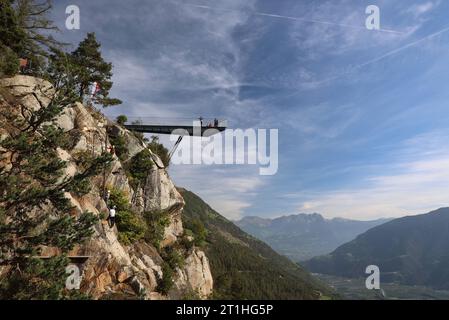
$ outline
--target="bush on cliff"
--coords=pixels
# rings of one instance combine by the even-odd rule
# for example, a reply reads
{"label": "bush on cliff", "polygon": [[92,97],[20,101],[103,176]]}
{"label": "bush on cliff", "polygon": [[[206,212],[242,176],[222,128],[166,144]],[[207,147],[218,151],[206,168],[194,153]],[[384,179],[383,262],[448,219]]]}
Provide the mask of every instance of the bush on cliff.
{"label": "bush on cliff", "polygon": [[154,164],[151,156],[151,152],[147,149],[144,149],[133,157],[130,161],[129,168],[128,167],[129,174],[132,178],[132,183],[135,189],[142,186],[146,183],[147,178]]}
{"label": "bush on cliff", "polygon": [[127,145],[127,142],[125,136],[121,134],[116,135],[118,136],[110,135],[109,134],[109,139],[110,143],[114,146],[116,156],[122,161],[125,161],[128,156],[129,152]]}
{"label": "bush on cliff", "polygon": [[121,126],[125,125],[125,124],[128,120],[127,116],[125,115],[119,115],[116,119],[117,124],[121,125]]}
{"label": "bush on cliff", "polygon": [[168,168],[170,160],[169,155],[169,151],[168,149],[164,147],[164,145],[159,142],[159,138],[156,136],[151,136],[151,141],[148,145],[151,151],[157,155],[161,160],[164,166]]}
{"label": "bush on cliff", "polygon": [[12,76],[16,74],[18,69],[19,69],[19,59],[17,55],[9,48],[5,46],[0,46],[0,77],[5,76]]}
{"label": "bush on cliff", "polygon": [[164,261],[162,268],[163,275],[162,278],[158,279],[158,285],[156,290],[164,295],[168,294],[168,293],[173,286],[173,279],[175,272],[177,268],[183,268],[185,264],[185,258],[183,252],[176,246],[169,246],[171,247],[166,247],[160,250],[160,254]]}
{"label": "bush on cliff", "polygon": [[164,262],[162,266],[162,271],[163,275],[162,278],[158,279],[158,284],[156,290],[162,294],[167,295],[170,289],[172,288],[173,284],[174,271],[173,270],[169,265],[168,263]]}
{"label": "bush on cliff", "polygon": [[156,211],[154,212],[145,212],[144,216],[148,227],[147,231],[145,235],[145,240],[152,244],[154,246],[159,249],[161,242],[164,238],[165,232],[165,228],[169,226],[170,222],[169,216],[167,212],[161,211]]}
{"label": "bush on cliff", "polygon": [[116,221],[117,227],[119,234],[119,240],[122,244],[129,245],[134,243],[144,238],[147,230],[147,227],[144,220],[142,219],[140,215],[132,211],[130,207],[128,199],[126,195],[123,191],[117,189],[113,189],[110,194],[109,203],[109,207],[116,206],[117,215],[116,216]]}
{"label": "bush on cliff", "polygon": [[117,216],[117,227],[119,231],[119,241],[126,245],[130,245],[143,238],[145,234],[146,230],[145,224],[139,216],[133,212],[128,210],[120,211]]}
{"label": "bush on cliff", "polygon": [[201,220],[197,219],[191,219],[186,221],[184,225],[185,225],[186,230],[187,230],[191,232],[194,238],[194,244],[199,247],[204,247],[205,245],[208,233],[207,230]]}

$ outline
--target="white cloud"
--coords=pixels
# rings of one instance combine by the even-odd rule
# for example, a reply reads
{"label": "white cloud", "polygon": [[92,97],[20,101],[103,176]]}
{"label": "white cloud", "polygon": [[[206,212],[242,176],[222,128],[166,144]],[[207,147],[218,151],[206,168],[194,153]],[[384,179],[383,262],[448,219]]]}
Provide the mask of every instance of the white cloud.
{"label": "white cloud", "polygon": [[[406,12],[414,12],[413,19],[400,19],[388,20],[384,18],[397,9],[390,1],[378,1],[377,5],[381,8],[381,29],[388,32],[383,32],[365,29],[365,23],[366,15],[363,7],[352,2],[336,1],[324,1],[318,4],[308,5],[299,2],[296,12],[307,12],[307,17],[312,20],[335,22],[342,25],[313,23],[302,21],[293,22],[288,35],[301,53],[300,60],[304,62],[302,70],[296,74],[289,71],[287,76],[278,76],[282,80],[277,82],[284,87],[302,91],[319,89],[333,84],[344,77],[346,81],[357,83],[361,77],[360,69],[379,62],[410,47],[409,43],[413,43],[413,37],[426,21],[425,14],[432,11],[439,5],[441,1],[432,1],[419,5],[411,5]],[[421,40],[411,46],[424,42]]]}
{"label": "white cloud", "polygon": [[428,1],[424,3],[416,4],[415,4],[411,6],[406,10],[404,10],[408,13],[410,13],[416,17],[420,17],[423,15],[428,13],[433,10],[440,5],[441,1],[437,0],[438,1]]}
{"label": "white cloud", "polygon": [[[295,194],[299,200],[297,209],[302,212],[320,212],[329,217],[342,217],[360,219],[364,220],[382,217],[398,217],[406,215],[424,213],[442,207],[449,206],[449,196],[447,190],[449,190],[449,150],[445,142],[437,146],[435,141],[442,141],[442,135],[436,131],[405,141],[404,149],[398,152],[398,158],[402,161],[385,166],[376,168],[376,172],[392,172],[387,174],[378,173],[359,181],[360,187],[344,188],[328,192]],[[291,199],[295,196],[291,194],[287,196]]]}
{"label": "white cloud", "polygon": [[242,200],[229,195],[219,195],[212,198],[208,203],[213,208],[228,219],[234,221],[242,219],[242,214],[247,208],[251,207],[251,202]]}
{"label": "white cloud", "polygon": [[178,185],[192,191],[198,195],[219,213],[232,220],[236,220],[240,218],[244,215],[245,209],[251,207],[256,196],[260,193],[262,188],[266,182],[265,177],[259,177],[256,170],[252,170],[247,167],[237,166],[232,167],[230,166],[223,167],[211,166],[198,166],[179,165],[171,167],[170,172],[177,184]]}
{"label": "white cloud", "polygon": [[302,107],[296,111],[289,111],[284,114],[283,115],[285,123],[297,130],[310,137],[312,136],[316,139],[334,139],[343,133],[350,125],[356,121],[360,113],[358,108],[351,105],[337,105],[329,103],[324,103],[322,104]]}
{"label": "white cloud", "polygon": [[[348,4],[350,3],[343,4],[339,1],[326,1],[319,4],[314,4],[302,10],[308,12],[308,16],[316,20],[329,21],[341,24],[341,26],[304,22],[300,22],[294,23],[290,33],[290,38],[297,44],[298,48],[307,52],[307,58],[314,60],[320,59],[324,56],[336,56],[356,50],[363,49],[396,43],[410,36],[412,28],[408,26],[405,30],[403,26],[394,32],[371,31],[365,28],[366,13],[363,6]],[[387,27],[382,24],[382,29],[394,29],[394,27]]]}

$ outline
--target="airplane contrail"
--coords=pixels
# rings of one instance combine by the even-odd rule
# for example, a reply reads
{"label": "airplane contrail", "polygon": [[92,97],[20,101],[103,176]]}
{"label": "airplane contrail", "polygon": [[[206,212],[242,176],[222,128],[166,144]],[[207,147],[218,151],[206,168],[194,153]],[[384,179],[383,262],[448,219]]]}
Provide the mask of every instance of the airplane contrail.
{"label": "airplane contrail", "polygon": [[[417,40],[409,43],[405,45],[390,51],[378,57],[372,59],[363,63],[353,66],[348,67],[349,70],[323,80],[317,81],[310,84],[314,85],[314,86],[330,82],[337,79],[350,74],[357,70],[378,62],[383,60],[389,57],[397,54],[401,52],[417,45],[421,43],[432,39],[440,35],[449,31],[449,26],[448,26],[440,30]],[[292,94],[287,96],[288,97],[297,96],[298,92]]]}
{"label": "airplane contrail", "polygon": [[448,31],[449,31],[449,26],[445,28],[432,34],[426,36],[422,38],[407,44],[403,46],[386,53],[381,56],[358,65],[353,68],[361,68],[379,61],[396,54],[409,48],[417,45],[428,40],[430,40]]}
{"label": "airplane contrail", "polygon": [[[432,39],[440,35],[449,31],[449,26],[443,29],[412,42],[388,52],[378,57],[354,66],[349,66],[349,70],[320,81],[314,82],[313,85],[317,85],[332,81],[344,76],[352,73],[356,70],[378,62],[417,45],[421,43]],[[324,21],[311,19],[306,19],[297,17],[273,14],[253,11],[249,14],[268,17],[313,23],[343,27],[355,29],[366,29],[366,27]],[[235,12],[242,12],[234,9],[217,8],[205,5],[191,4],[182,3],[185,5],[209,10]],[[408,33],[399,31],[387,29],[380,29],[378,30],[369,30],[372,31],[377,31],[401,35]],[[291,95],[298,94],[295,93]]]}
{"label": "airplane contrail", "polygon": [[[288,20],[305,22],[319,24],[342,27],[344,28],[359,29],[368,30],[365,26],[359,26],[325,21],[312,19],[308,19],[297,17],[282,15],[253,11],[249,11],[249,14],[254,15]],[[183,4],[193,7],[217,11],[240,12],[239,10],[222,8],[218,8],[205,5],[191,4]],[[398,31],[389,29],[380,28],[380,29],[369,30],[370,31],[375,31],[395,34],[402,35],[407,32]]]}

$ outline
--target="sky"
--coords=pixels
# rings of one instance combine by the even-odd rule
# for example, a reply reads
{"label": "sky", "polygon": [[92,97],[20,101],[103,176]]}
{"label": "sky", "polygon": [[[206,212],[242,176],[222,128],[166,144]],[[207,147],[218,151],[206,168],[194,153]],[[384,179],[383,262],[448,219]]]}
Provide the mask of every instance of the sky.
{"label": "sky", "polygon": [[[362,220],[418,214],[449,205],[449,59],[449,2],[440,0],[363,1],[359,0],[304,1],[296,0],[144,0],[58,0],[51,15],[60,30],[57,38],[76,45],[89,32],[95,32],[101,44],[104,57],[114,65],[114,85],[111,95],[122,100],[123,105],[103,110],[110,118],[119,115],[177,118],[217,117],[227,119],[231,128],[262,128],[279,130],[279,171],[273,176],[259,176],[259,167],[254,165],[172,165],[169,172],[175,183],[196,193],[220,213],[233,220],[248,216],[273,217],[292,214],[317,212],[328,218],[339,217]],[[65,26],[65,7],[74,4],[80,7],[81,29],[68,31]],[[381,30],[368,30],[365,26],[367,5],[376,5],[380,8]],[[169,148],[172,143],[165,136],[162,140]]]}

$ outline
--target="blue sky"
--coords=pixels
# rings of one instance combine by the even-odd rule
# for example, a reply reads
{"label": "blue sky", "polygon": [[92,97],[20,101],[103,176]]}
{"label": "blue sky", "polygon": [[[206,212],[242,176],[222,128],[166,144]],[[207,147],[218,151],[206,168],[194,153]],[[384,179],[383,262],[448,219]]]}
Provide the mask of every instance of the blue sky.
{"label": "blue sky", "polygon": [[[176,184],[194,191],[220,212],[233,220],[248,215],[271,217],[288,214],[318,212],[327,217],[369,219],[423,213],[449,204],[449,125],[449,61],[449,3],[440,0],[404,1],[362,1],[186,0],[117,1],[57,0],[52,17],[62,30],[59,38],[76,44],[89,32],[95,32],[102,45],[104,56],[114,64],[114,96],[124,100],[123,105],[104,111],[111,117],[121,114],[166,117],[225,117],[233,128],[279,128],[279,170],[276,176],[259,176],[257,166],[173,166],[169,171]],[[365,8],[372,3],[380,7],[381,27],[395,32],[370,31],[365,28]],[[81,30],[64,30],[65,6],[76,3],[81,9]]]}

